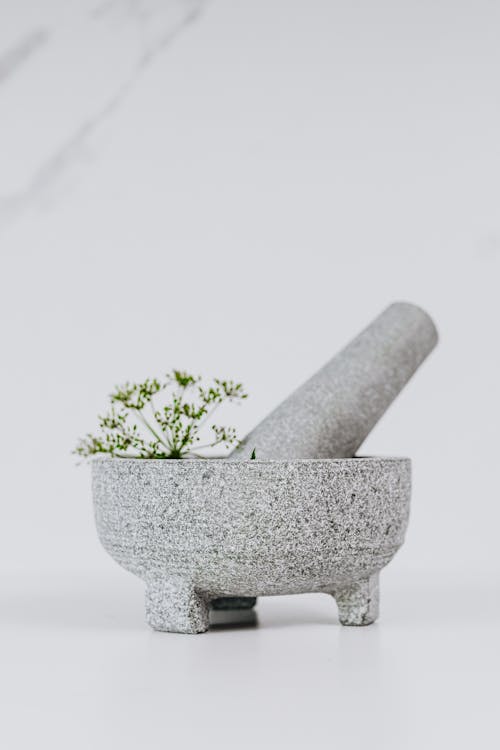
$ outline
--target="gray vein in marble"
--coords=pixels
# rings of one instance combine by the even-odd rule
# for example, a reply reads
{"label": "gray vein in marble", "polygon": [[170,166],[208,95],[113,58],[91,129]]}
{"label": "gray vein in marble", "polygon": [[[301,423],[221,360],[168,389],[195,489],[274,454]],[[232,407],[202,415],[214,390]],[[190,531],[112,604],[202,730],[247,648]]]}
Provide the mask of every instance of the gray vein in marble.
{"label": "gray vein in marble", "polygon": [[0,84],[6,80],[22,65],[30,59],[35,52],[46,43],[50,35],[46,29],[37,29],[27,35],[15,46],[0,58]]}
{"label": "gray vein in marble", "polygon": [[[195,0],[195,4],[188,11],[182,20],[151,45],[144,44],[134,69],[129,76],[102,107],[85,121],[61,147],[36,171],[28,185],[24,189],[0,199],[0,228],[28,208],[69,168],[77,161],[90,137],[120,106],[146,70],[180,35],[198,19],[207,0]],[[114,3],[103,3],[101,7],[103,12]],[[94,8],[94,13],[99,8]]]}

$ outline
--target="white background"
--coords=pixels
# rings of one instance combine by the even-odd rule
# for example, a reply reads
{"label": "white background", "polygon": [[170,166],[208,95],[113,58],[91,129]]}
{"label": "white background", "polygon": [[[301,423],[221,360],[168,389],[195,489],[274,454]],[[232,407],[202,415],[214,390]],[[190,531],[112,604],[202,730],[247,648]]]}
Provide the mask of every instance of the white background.
{"label": "white background", "polygon": [[[500,595],[498,470],[500,202],[500,5],[489,0],[355,3],[312,0],[125,1],[5,0],[0,7],[0,295],[2,346],[0,557],[0,740],[5,749],[58,748],[268,747],[497,748]],[[323,595],[261,599],[257,627],[216,629],[200,637],[151,633],[143,623],[142,583],[118,568],[99,546],[93,524],[88,471],[69,455],[78,436],[92,429],[114,383],[159,374],[173,366],[243,380],[252,397],[232,418],[242,435],[391,302],[410,300],[430,311],[440,330],[440,345],[369,437],[362,453],[411,455],[414,463],[412,515],[406,544],[382,576],[381,619],[369,629],[340,629],[333,600]]]}

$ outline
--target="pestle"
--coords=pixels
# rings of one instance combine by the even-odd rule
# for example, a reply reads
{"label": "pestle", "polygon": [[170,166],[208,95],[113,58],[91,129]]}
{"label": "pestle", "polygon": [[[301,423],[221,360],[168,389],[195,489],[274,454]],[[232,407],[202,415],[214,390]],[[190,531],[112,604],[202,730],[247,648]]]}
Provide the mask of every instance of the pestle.
{"label": "pestle", "polygon": [[[353,457],[364,440],[401,390],[435,346],[438,339],[436,327],[426,312],[413,304],[400,302],[388,307],[365,329],[321,369],[286,399],[248,435],[227,460],[240,461],[250,459],[254,449],[257,459],[342,458]],[[214,609],[246,609],[254,606],[256,598],[224,597],[213,601]]]}
{"label": "pestle", "polygon": [[436,327],[427,313],[413,304],[398,302],[389,306],[365,329],[321,369],[286,399],[249,433],[240,446],[229,456],[229,460],[248,460],[255,448],[257,459],[334,458],[352,457],[395,398],[435,346],[438,339]]}

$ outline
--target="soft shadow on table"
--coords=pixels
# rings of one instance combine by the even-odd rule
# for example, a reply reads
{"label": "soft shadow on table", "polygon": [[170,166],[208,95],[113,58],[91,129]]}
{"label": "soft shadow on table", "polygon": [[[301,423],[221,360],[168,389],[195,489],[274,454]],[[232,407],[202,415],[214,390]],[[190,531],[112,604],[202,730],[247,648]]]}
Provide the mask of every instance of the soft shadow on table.
{"label": "soft shadow on table", "polygon": [[[52,576],[44,574],[38,578],[3,577],[0,586],[0,628],[15,628],[21,631],[52,629],[134,632],[147,632],[144,616],[144,589],[141,581],[118,573],[116,577],[84,576]],[[467,586],[459,583],[429,586],[414,586],[398,591],[388,589],[382,601],[380,625],[404,627],[408,625],[426,624],[434,628],[443,625],[465,626],[478,621],[484,625],[500,622],[500,605],[493,587],[472,580]],[[332,598],[322,594],[288,597],[260,598],[255,609],[245,610],[212,610],[210,614],[210,630],[215,631],[258,628],[264,630],[305,626],[339,627],[336,606]]]}
{"label": "soft shadow on table", "polygon": [[[13,627],[20,630],[42,629],[52,629],[141,631],[148,632],[144,616],[144,591],[141,581],[122,579],[77,578],[72,579],[47,576],[37,581],[25,579],[7,581],[0,596],[0,627]],[[259,623],[255,609],[241,610],[210,610],[210,629],[215,631],[256,627]]]}
{"label": "soft shadow on table", "polygon": [[264,597],[259,602],[261,609],[261,624],[264,629],[277,629],[310,626],[332,627],[338,624],[336,603],[330,595],[315,593],[290,596],[275,596],[269,604]]}
{"label": "soft shadow on table", "polygon": [[256,611],[253,609],[217,610],[210,610],[210,630],[216,630],[240,629],[256,627],[259,623]]}

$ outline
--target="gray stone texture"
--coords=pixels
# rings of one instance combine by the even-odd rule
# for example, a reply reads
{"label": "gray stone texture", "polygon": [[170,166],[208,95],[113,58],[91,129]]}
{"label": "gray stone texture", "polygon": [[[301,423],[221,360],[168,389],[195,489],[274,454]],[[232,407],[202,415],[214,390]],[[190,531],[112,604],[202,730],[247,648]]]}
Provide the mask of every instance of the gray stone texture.
{"label": "gray stone texture", "polygon": [[153,629],[189,633],[206,631],[210,601],[222,597],[254,597],[262,595],[323,592],[336,597],[341,624],[362,625],[372,623],[378,612],[378,572],[389,562],[403,541],[408,519],[410,496],[410,460],[401,458],[373,458],[231,462],[224,459],[178,461],[99,458],[92,461],[94,506],[98,533],[103,546],[119,564],[146,581],[146,617]]}
{"label": "gray stone texture", "polygon": [[[248,460],[254,448],[260,459],[325,458],[352,457],[378,421],[423,361],[436,345],[438,336],[434,323],[422,309],[412,304],[399,302],[392,304],[361,333],[317,373],[284,401],[247,436],[240,447],[231,454],[228,460]],[[216,607],[239,608],[243,603],[225,599],[214,603]]]}
{"label": "gray stone texture", "polygon": [[228,460],[247,460],[254,448],[259,459],[329,458],[352,457],[395,398],[437,343],[437,331],[430,317],[416,305],[399,302],[391,305],[348,345],[304,384],[293,393],[253,430],[230,456]]}

